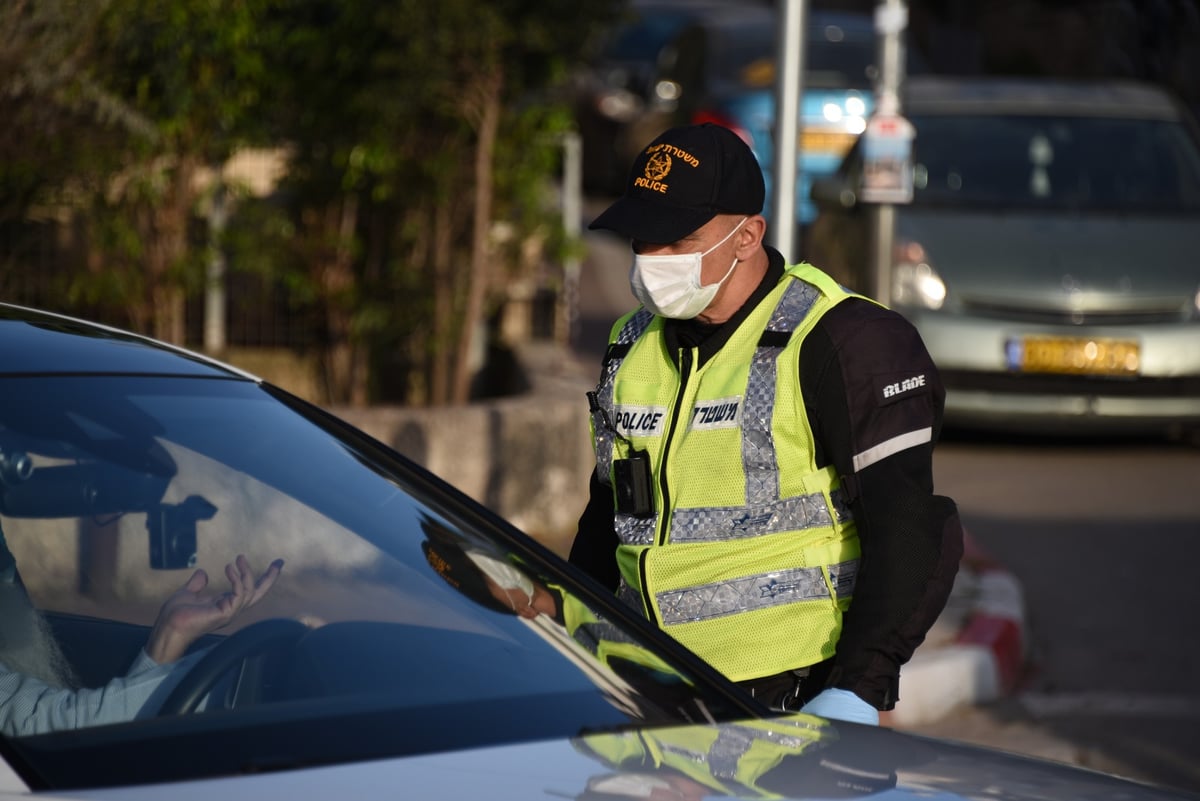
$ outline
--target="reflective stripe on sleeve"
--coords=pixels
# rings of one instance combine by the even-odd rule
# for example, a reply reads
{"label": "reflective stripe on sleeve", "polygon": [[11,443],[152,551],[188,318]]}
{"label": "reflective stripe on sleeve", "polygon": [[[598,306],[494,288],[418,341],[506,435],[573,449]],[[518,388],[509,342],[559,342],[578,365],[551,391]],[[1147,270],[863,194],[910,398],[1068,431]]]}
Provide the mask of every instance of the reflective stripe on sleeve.
{"label": "reflective stripe on sleeve", "polygon": [[853,469],[857,472],[894,454],[912,447],[918,446],[932,441],[932,427],[926,427],[894,437],[857,454],[853,458]]}

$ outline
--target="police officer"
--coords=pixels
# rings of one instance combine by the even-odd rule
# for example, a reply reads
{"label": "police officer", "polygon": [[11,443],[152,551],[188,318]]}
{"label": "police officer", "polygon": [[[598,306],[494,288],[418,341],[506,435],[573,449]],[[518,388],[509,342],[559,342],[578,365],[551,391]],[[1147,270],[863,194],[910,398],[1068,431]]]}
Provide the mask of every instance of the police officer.
{"label": "police officer", "polygon": [[780,253],[764,245],[764,182],[750,147],[725,127],[703,124],[670,129],[645,148],[633,164],[625,193],[590,225],[631,239],[633,256],[630,284],[640,306],[614,323],[597,388],[589,396],[596,467],[569,559],[606,584],[655,623],[771,707],[875,724],[898,699],[899,672],[933,624],[948,598],[962,549],[962,531],[953,501],[933,494],[932,455],[942,421],[944,390],[918,332],[902,316],[845,289],[812,265],[787,265]]}

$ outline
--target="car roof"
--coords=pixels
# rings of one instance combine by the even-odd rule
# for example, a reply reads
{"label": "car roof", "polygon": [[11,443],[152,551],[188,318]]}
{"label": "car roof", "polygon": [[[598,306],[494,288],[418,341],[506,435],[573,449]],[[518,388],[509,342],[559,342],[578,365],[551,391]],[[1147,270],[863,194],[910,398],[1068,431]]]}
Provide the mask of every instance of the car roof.
{"label": "car roof", "polygon": [[701,9],[695,13],[690,21],[691,26],[717,30],[726,33],[749,27],[755,29],[773,27],[777,15],[771,8],[764,6],[749,6],[743,7],[724,5],[715,5]]}
{"label": "car roof", "polygon": [[1180,118],[1179,110],[1167,91],[1157,86],[1128,80],[1084,81],[1037,78],[921,76],[912,76],[905,82],[903,108],[904,113],[955,114],[959,113],[984,114],[1014,113],[1157,118],[1172,120]]}
{"label": "car roof", "polygon": [[[700,9],[694,16],[692,24],[713,29],[729,35],[748,29],[759,31],[768,30],[776,33],[781,16],[778,11],[767,5],[739,5],[717,4]],[[874,24],[872,16],[856,12],[814,9],[807,13],[807,28],[809,41],[817,37],[821,29],[831,26],[841,27],[847,34],[857,37],[874,36]],[[774,52],[766,52],[763,56],[773,56]]]}
{"label": "car roof", "polygon": [[234,378],[258,381],[254,376],[205,356],[132,333],[66,316],[0,302],[0,349],[4,354],[0,375],[99,374],[154,375]]}

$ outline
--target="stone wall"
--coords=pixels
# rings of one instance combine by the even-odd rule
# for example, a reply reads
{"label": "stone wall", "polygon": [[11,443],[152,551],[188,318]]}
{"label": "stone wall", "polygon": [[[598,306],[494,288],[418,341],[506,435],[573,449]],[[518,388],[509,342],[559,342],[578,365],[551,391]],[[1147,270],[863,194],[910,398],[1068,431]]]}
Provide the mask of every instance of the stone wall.
{"label": "stone wall", "polygon": [[519,358],[530,379],[531,389],[523,395],[454,407],[418,408],[383,406],[366,408],[332,407],[329,411],[417,462],[564,556],[587,498],[588,481],[593,465],[585,392],[593,387],[588,379],[589,367],[577,365],[551,346],[523,348]]}

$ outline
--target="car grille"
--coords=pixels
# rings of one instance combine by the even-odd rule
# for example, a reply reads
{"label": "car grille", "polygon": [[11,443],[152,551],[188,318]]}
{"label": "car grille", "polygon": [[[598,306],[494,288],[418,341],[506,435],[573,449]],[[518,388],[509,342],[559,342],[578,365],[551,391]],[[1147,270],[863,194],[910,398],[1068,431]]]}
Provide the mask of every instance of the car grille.
{"label": "car grille", "polygon": [[1177,323],[1187,321],[1188,316],[1184,305],[1133,310],[1072,310],[1056,308],[1038,308],[1027,305],[1019,306],[977,299],[964,299],[962,313],[966,316],[1036,324],[1077,325],[1129,325]]}
{"label": "car grille", "polygon": [[976,390],[1008,394],[1032,394],[1065,395],[1069,394],[1102,395],[1113,397],[1200,397],[1200,376],[1162,378],[1073,375],[1054,375],[1011,373],[985,373],[950,369],[939,371],[944,385],[948,389]]}

